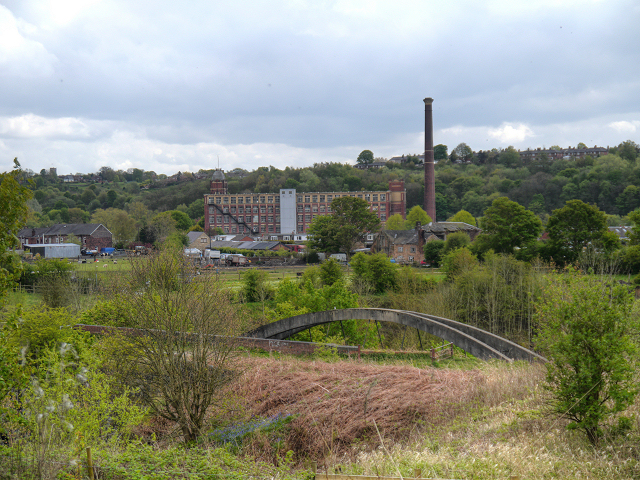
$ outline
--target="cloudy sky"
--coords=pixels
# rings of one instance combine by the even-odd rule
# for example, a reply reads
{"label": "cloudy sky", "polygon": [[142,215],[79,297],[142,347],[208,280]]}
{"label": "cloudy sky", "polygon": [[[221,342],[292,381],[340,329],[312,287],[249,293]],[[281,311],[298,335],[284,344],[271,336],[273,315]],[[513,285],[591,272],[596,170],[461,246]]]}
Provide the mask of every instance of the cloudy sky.
{"label": "cloudy sky", "polygon": [[299,167],[327,161],[353,162],[362,149],[383,157],[423,151],[424,97],[434,97],[434,141],[453,147],[464,141],[476,150],[513,145],[520,149],[539,146],[614,145],[628,139],[640,142],[640,2],[636,0],[317,0],[245,1],[193,0],[186,2],[155,0],[0,0],[0,171],[9,170],[15,157],[33,171],[56,166],[59,174],[96,171],[102,166],[125,169],[131,166],[168,174],[214,167],[255,169],[260,166]]}

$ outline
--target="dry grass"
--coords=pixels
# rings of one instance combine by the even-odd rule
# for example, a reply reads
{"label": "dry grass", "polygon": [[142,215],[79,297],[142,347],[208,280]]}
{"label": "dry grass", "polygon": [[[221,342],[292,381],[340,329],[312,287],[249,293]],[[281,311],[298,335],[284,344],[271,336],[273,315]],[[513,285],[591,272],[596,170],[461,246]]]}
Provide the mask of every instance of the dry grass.
{"label": "dry grass", "polygon": [[423,369],[410,366],[384,366],[345,361],[334,363],[314,361],[259,359],[253,358],[248,360],[251,364],[242,380],[236,384],[235,392],[244,397],[255,415],[268,416],[283,413],[298,415],[291,425],[287,445],[299,455],[316,459],[352,456],[362,451],[378,447],[379,441],[374,422],[383,438],[393,443],[414,441],[436,427],[451,425],[459,418],[478,408],[495,405],[504,399],[503,389],[508,388],[510,398],[522,398],[531,388],[530,382],[522,381],[523,376],[488,374],[479,370],[450,370],[430,368]]}
{"label": "dry grass", "polygon": [[[546,393],[540,386],[544,373],[542,365],[490,363],[474,370],[461,370],[372,365],[351,361],[331,363],[290,359],[250,358],[245,377],[234,388],[236,394],[243,397],[254,415],[265,416],[286,413],[297,415],[287,432],[286,449],[294,449],[296,459],[304,465],[305,459],[318,460],[321,470],[333,471],[339,466],[344,473],[397,476],[398,468],[404,476],[413,475],[414,469],[421,469],[424,477],[455,478],[507,478],[515,474],[524,479],[571,478],[640,478],[637,420],[631,432],[606,437],[598,449],[593,449],[579,432],[565,430],[566,422],[545,414]],[[276,458],[267,441],[258,441],[249,446],[250,453],[264,460]],[[637,414],[635,405],[627,415]]]}

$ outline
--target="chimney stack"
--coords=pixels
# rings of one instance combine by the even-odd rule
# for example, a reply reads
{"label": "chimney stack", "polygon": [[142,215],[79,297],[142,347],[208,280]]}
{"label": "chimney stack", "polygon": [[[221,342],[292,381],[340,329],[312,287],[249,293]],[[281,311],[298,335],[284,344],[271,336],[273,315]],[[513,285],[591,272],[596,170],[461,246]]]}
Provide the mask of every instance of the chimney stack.
{"label": "chimney stack", "polygon": [[431,218],[433,222],[436,222],[435,184],[435,169],[434,156],[433,133],[432,107],[433,99],[429,97],[424,99],[425,107],[425,141],[424,164],[425,171],[424,194],[424,209]]}

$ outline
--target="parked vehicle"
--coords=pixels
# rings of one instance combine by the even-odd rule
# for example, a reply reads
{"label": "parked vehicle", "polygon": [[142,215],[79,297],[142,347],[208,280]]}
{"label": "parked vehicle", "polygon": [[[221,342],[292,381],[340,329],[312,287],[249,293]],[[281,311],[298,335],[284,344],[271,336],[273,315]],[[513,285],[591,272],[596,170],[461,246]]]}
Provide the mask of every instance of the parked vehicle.
{"label": "parked vehicle", "polygon": [[249,266],[251,262],[248,258],[243,255],[239,254],[230,254],[226,256],[225,261],[228,266]]}

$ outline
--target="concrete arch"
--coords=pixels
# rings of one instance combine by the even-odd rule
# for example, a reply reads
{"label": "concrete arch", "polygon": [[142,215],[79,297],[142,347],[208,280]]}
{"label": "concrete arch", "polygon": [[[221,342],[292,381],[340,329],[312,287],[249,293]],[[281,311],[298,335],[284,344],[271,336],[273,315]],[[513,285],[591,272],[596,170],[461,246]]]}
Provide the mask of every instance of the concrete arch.
{"label": "concrete arch", "polygon": [[497,358],[508,361],[516,360],[539,361],[547,361],[543,357],[506,339],[477,328],[451,320],[417,312],[387,309],[361,308],[354,308],[310,313],[287,318],[258,328],[246,334],[245,336],[257,338],[286,339],[295,334],[312,327],[341,320],[366,319],[401,324],[436,336],[450,342],[476,357],[483,359]]}

